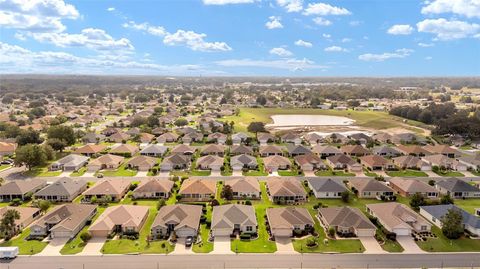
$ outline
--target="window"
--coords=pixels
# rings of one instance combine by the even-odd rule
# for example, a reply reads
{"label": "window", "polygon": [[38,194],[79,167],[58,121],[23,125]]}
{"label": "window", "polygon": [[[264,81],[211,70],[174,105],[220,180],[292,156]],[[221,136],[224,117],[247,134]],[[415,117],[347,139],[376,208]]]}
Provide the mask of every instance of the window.
{"label": "window", "polygon": [[252,226],[246,226],[246,231],[250,232],[253,231],[253,230]]}

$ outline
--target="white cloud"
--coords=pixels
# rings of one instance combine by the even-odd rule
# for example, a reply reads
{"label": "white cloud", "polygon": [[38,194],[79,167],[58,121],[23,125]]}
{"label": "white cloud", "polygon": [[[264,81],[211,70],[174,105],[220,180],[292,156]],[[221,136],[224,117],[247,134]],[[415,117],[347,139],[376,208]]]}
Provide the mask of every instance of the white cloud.
{"label": "white cloud", "polygon": [[270,15],[268,23],[267,21],[265,25],[268,29],[274,29],[283,28],[283,25],[281,23],[281,17],[271,16]]}
{"label": "white cloud", "polygon": [[322,16],[331,15],[350,15],[351,13],[350,11],[344,8],[340,7],[333,6],[325,3],[309,3],[303,14],[306,15],[318,15]]}
{"label": "white cloud", "polygon": [[303,8],[303,0],[276,0],[277,4],[278,5],[282,7],[288,12],[298,12],[302,10]]}
{"label": "white cloud", "polygon": [[275,47],[277,48],[273,48],[268,52],[271,54],[277,55],[283,57],[289,57],[293,55],[293,53],[288,50],[281,47]]}
{"label": "white cloud", "polygon": [[329,34],[324,34],[326,33],[322,34],[322,38],[323,37],[327,39],[331,38],[331,35]]}
{"label": "white cloud", "polygon": [[134,48],[130,41],[126,38],[122,38],[117,40],[111,36],[101,29],[88,28],[82,30],[80,34],[58,33],[32,33],[33,38],[41,42],[50,43],[56,46],[61,47],[84,47],[95,50],[107,51],[122,50],[133,50]]}
{"label": "white cloud", "polygon": [[329,46],[331,47],[327,47],[323,50],[326,52],[348,52],[348,50],[339,46]]}
{"label": "white cloud", "polygon": [[430,2],[426,2],[427,5],[422,8],[421,11],[422,14],[432,14],[451,13],[465,16],[469,18],[475,17],[480,18],[480,1],[476,0],[435,0]]}
{"label": "white cloud", "polygon": [[343,43],[347,43],[352,41],[352,39],[350,38],[344,38],[340,41]]}
{"label": "white cloud", "polygon": [[412,33],[414,29],[414,28],[407,24],[397,24],[399,25],[394,25],[388,29],[387,33],[389,34],[396,35],[408,35]]}
{"label": "white cloud", "polygon": [[423,59],[427,60],[431,60],[434,59],[430,56],[428,56]]}
{"label": "white cloud", "polygon": [[111,7],[107,8],[107,11],[112,12],[116,10],[115,7]]}
{"label": "white cloud", "polygon": [[354,20],[356,21],[350,21],[349,24],[350,26],[355,27],[360,25],[361,23],[362,25],[362,21]]}
{"label": "white cloud", "polygon": [[0,2],[0,26],[2,27],[34,32],[61,32],[65,30],[66,26],[62,24],[61,19],[77,19],[80,15],[77,9],[72,4],[67,4],[61,0],[4,0]]}
{"label": "white cloud", "polygon": [[480,32],[480,25],[475,23],[470,23],[462,21],[454,20],[447,20],[443,18],[437,19],[427,19],[417,23],[417,28],[419,32],[431,33],[436,35],[436,39],[441,40],[449,40],[465,38],[469,37],[473,37]]}
{"label": "white cloud", "polygon": [[435,45],[432,43],[424,43],[420,42],[419,44],[418,42],[418,46],[423,47],[432,47]]}
{"label": "white cloud", "polygon": [[195,51],[211,52],[216,51],[229,51],[233,49],[224,42],[207,42],[203,39],[208,35],[201,33],[196,33],[192,31],[179,30],[172,34],[167,32],[163,40],[163,43],[170,46],[177,46],[175,45],[185,46]]}
{"label": "white cloud", "polygon": [[293,59],[288,59],[270,60],[272,61],[264,60],[240,59],[234,59],[218,61],[215,63],[218,65],[228,67],[259,67],[277,69],[285,69],[295,71],[309,69],[324,69],[329,67],[326,66],[317,65],[312,61],[305,58],[303,59],[297,59],[291,58]]}
{"label": "white cloud", "polygon": [[219,5],[236,4],[245,4],[252,3],[255,1],[253,0],[203,0],[203,3],[206,5]]}
{"label": "white cloud", "polygon": [[137,30],[145,32],[155,36],[163,36],[167,33],[166,32],[165,28],[161,26],[154,26],[147,23],[146,22],[138,24],[133,21],[130,21],[127,23],[122,24],[123,27]]}
{"label": "white cloud", "polygon": [[404,58],[409,56],[413,51],[414,50],[408,49],[403,48],[401,49],[394,50],[396,51],[392,53],[375,54],[369,53],[360,55],[358,58],[359,60],[366,61],[382,62],[383,61],[394,58]]}
{"label": "white cloud", "polygon": [[325,19],[321,17],[317,17],[312,19],[313,20],[315,24],[322,26],[328,26],[332,24],[333,23],[329,20]]}
{"label": "white cloud", "polygon": [[310,42],[305,41],[300,39],[301,40],[297,40],[294,44],[298,46],[306,47],[311,48],[309,47],[313,47],[313,44]]}

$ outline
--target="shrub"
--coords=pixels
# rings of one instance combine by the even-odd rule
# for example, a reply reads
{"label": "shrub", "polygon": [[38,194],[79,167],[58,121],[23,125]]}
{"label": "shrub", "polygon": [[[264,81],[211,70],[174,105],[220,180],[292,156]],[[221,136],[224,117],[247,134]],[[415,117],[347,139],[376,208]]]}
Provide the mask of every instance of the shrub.
{"label": "shrub", "polygon": [[246,200],[245,203],[245,205],[252,205],[252,202],[250,200]]}
{"label": "shrub", "polygon": [[330,237],[333,237],[335,234],[335,229],[332,227],[331,226],[328,230],[328,233]]}
{"label": "shrub", "polygon": [[86,232],[82,232],[80,235],[80,239],[85,243],[89,241],[92,237],[90,233],[85,231]]}
{"label": "shrub", "polygon": [[16,199],[12,199],[9,204],[11,206],[18,206],[22,204],[22,200],[18,198],[14,198]]}
{"label": "shrub", "polygon": [[250,240],[252,236],[251,234],[247,233],[243,233],[240,235],[240,239],[243,240]]}
{"label": "shrub", "polygon": [[312,236],[310,237],[306,240],[306,245],[309,247],[313,247],[317,245],[317,238]]}

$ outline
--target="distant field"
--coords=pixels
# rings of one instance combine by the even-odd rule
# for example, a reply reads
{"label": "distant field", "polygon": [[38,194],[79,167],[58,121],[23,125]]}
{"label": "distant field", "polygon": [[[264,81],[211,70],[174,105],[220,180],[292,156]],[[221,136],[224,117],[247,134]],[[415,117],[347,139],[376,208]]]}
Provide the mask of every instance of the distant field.
{"label": "distant field", "polygon": [[385,129],[399,127],[406,128],[419,133],[423,132],[422,128],[428,127],[423,123],[412,121],[405,123],[403,118],[390,115],[386,112],[370,111],[359,111],[349,110],[345,111],[335,110],[326,110],[307,108],[240,108],[240,112],[239,116],[231,116],[225,117],[225,120],[235,122],[235,130],[237,131],[246,132],[246,129],[250,122],[259,121],[266,123],[272,123],[271,115],[290,114],[321,115],[341,116],[350,118],[356,121],[355,124],[362,127],[374,129]]}

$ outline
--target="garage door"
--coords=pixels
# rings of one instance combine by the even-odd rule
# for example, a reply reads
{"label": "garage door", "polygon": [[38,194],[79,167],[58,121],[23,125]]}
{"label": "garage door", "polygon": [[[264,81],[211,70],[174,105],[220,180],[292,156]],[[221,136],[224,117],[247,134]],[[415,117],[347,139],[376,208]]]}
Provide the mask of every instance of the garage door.
{"label": "garage door", "polygon": [[292,236],[292,230],[290,229],[274,229],[273,232],[274,236],[279,237],[288,237]]}
{"label": "garage door", "polygon": [[375,234],[375,230],[373,229],[360,229],[358,230],[357,231],[357,236],[374,236]]}
{"label": "garage door", "polygon": [[231,234],[232,230],[228,229],[214,229],[216,230],[212,230],[212,232],[215,237],[220,236],[229,236]]}
{"label": "garage door", "polygon": [[396,233],[397,236],[403,236],[410,235],[410,229],[404,228],[397,228],[396,230],[395,228],[393,232]]}
{"label": "garage door", "polygon": [[108,233],[108,231],[95,230],[93,231],[89,231],[93,237],[104,237],[108,236],[109,231]]}
{"label": "garage door", "polygon": [[71,236],[71,232],[65,231],[56,231],[51,233],[52,238],[69,238]]}
{"label": "garage door", "polygon": [[194,230],[190,229],[180,229],[176,231],[177,238],[178,237],[183,238],[189,236],[194,236],[195,234]]}

